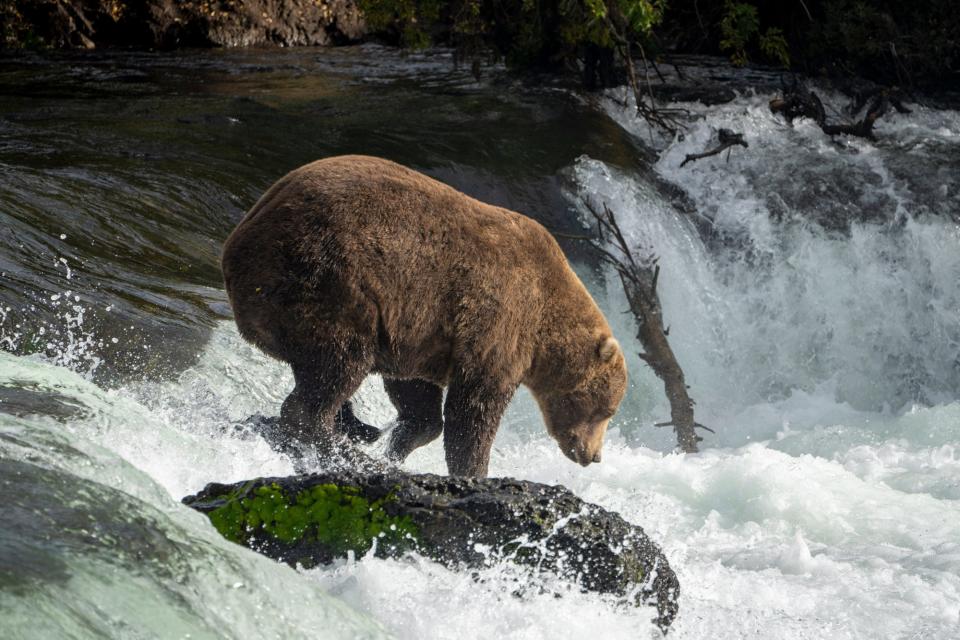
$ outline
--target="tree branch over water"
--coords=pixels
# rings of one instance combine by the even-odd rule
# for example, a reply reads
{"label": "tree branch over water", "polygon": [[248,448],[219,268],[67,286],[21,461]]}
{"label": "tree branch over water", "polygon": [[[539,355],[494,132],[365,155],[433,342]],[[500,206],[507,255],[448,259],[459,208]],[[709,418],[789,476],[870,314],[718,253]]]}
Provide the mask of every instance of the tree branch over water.
{"label": "tree branch over water", "polygon": [[666,394],[671,406],[671,420],[655,424],[659,427],[673,426],[677,437],[678,445],[685,453],[698,452],[698,443],[703,439],[694,432],[697,427],[714,432],[695,420],[693,407],[695,403],[689,395],[683,372],[667,339],[669,329],[664,328],[661,307],[657,293],[657,286],[660,270],[656,257],[643,263],[634,257],[613,213],[605,203],[601,212],[584,199],[585,205],[597,222],[600,241],[594,243],[604,260],[616,270],[621,280],[632,312],[638,322],[638,336],[645,350],[640,356],[664,383]]}
{"label": "tree branch over water", "polygon": [[629,23],[617,3],[606,0],[603,17],[616,52],[625,67],[628,83],[635,99],[637,115],[653,126],[672,134],[683,127],[676,117],[682,111],[674,109],[660,109],[656,107],[652,90],[648,80],[646,94],[641,87],[633,57],[633,47],[638,48],[646,69],[647,59],[642,44],[631,40]]}

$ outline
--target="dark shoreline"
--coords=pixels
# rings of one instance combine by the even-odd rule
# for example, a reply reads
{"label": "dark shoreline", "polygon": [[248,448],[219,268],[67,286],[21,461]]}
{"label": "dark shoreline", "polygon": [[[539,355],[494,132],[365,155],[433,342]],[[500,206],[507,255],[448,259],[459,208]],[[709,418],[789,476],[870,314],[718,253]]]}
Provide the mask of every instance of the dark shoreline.
{"label": "dark shoreline", "polygon": [[[0,0],[0,60],[12,51],[88,50],[168,51],[220,48],[332,47],[370,43],[401,48],[396,26],[386,27],[364,17],[362,0],[133,0]],[[930,99],[924,103],[947,106],[960,105],[960,73],[955,70],[949,41],[938,54],[914,52],[917,69],[910,71],[896,56],[888,69],[878,58],[865,65],[857,45],[878,46],[874,40],[894,37],[879,28],[829,44],[807,42],[812,35],[798,31],[790,37],[790,68],[759,65],[762,56],[752,55],[746,64],[734,66],[710,24],[693,25],[684,0],[671,0],[662,22],[656,26],[647,45],[650,59],[659,61],[655,69],[647,69],[660,98],[671,99],[673,89],[656,88],[662,72],[692,59],[697,66],[717,68],[720,74],[748,78],[752,75],[810,78],[830,83],[846,94],[878,87],[902,89]],[[546,67],[538,63],[517,65],[517,74],[526,81],[573,82],[591,88],[584,71],[574,68],[585,64],[585,50],[580,44],[575,57]],[[509,58],[509,44],[488,41],[458,52],[462,64],[482,71],[488,59]],[[440,17],[433,26],[428,41],[440,46],[455,44],[447,17]],[[735,79],[727,88],[757,88],[770,85],[765,79],[742,82]],[[602,85],[618,86],[626,83],[622,71],[609,70],[610,75]],[[930,13],[934,9],[920,4],[915,22]],[[881,2],[873,10],[880,16],[887,16]],[[911,26],[904,23],[900,37],[908,37]],[[706,95],[705,103],[723,101],[716,96]],[[679,93],[685,96],[693,95],[689,89]],[[822,2],[825,11],[832,3]],[[770,14],[770,20],[784,17]],[[943,18],[943,29],[950,21]]]}

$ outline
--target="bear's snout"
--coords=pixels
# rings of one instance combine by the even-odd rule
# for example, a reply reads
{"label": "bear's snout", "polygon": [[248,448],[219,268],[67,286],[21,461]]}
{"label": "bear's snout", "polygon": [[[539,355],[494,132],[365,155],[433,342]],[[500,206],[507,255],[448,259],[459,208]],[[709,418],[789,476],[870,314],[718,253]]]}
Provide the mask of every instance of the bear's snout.
{"label": "bear's snout", "polygon": [[572,449],[568,455],[571,460],[585,467],[590,465],[592,463],[599,463],[601,460],[601,451],[591,452],[585,446],[579,446]]}
{"label": "bear's snout", "polygon": [[591,424],[592,428],[585,429],[586,433],[576,433],[567,438],[565,446],[561,440],[561,448],[564,454],[572,461],[585,467],[593,463],[601,462],[601,452],[606,424],[602,424],[598,427]]}
{"label": "bear's snout", "polygon": [[559,433],[552,429],[548,429],[558,442],[563,453],[570,460],[585,467],[593,463],[601,462],[601,452],[609,419],[593,423],[587,423],[567,428]]}
{"label": "bear's snout", "polygon": [[574,448],[565,452],[570,460],[580,465],[585,467],[591,464],[594,458],[588,455],[579,448]]}

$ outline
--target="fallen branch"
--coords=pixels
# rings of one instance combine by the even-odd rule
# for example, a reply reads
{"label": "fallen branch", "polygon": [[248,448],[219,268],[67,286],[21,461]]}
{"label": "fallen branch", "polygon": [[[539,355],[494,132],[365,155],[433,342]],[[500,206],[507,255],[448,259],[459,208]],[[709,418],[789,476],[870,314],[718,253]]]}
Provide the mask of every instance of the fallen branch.
{"label": "fallen branch", "polygon": [[720,144],[713,149],[697,154],[687,154],[680,167],[684,166],[688,163],[704,158],[719,154],[733,146],[741,146],[748,149],[748,144],[743,138],[743,134],[734,132],[728,129],[720,129],[718,135]]}
{"label": "fallen branch", "polygon": [[885,94],[889,103],[898,113],[905,114],[909,114],[913,111],[903,104],[907,99],[907,94],[897,87],[889,88],[873,88],[869,90],[859,90],[854,92],[851,102],[846,109],[850,115],[855,115],[861,111],[867,104]]}
{"label": "fallen branch", "polygon": [[[769,106],[773,113],[782,115],[790,122],[797,118],[804,117],[814,120],[825,134],[832,136],[842,134],[874,139],[873,130],[876,121],[892,107],[903,114],[911,112],[903,104],[903,94],[897,89],[879,91],[873,95],[866,113],[860,121],[835,124],[828,122],[825,109],[822,102],[816,93],[794,81],[790,88],[784,88],[783,95],[770,101]],[[854,104],[857,113],[868,100],[868,98]]]}
{"label": "fallen branch", "polygon": [[[666,394],[671,406],[671,419],[657,426],[672,426],[676,433],[678,445],[685,453],[698,452],[698,443],[703,439],[694,432],[696,428],[710,429],[695,421],[693,408],[694,402],[689,395],[683,372],[667,339],[668,329],[664,328],[661,307],[656,290],[660,271],[656,258],[641,263],[634,257],[612,211],[604,203],[602,212],[596,210],[590,203],[585,201],[585,205],[597,222],[600,242],[594,245],[600,252],[604,260],[616,270],[622,282],[630,308],[638,323],[638,336],[645,350],[640,356],[664,383]],[[605,248],[612,245],[613,251]]]}

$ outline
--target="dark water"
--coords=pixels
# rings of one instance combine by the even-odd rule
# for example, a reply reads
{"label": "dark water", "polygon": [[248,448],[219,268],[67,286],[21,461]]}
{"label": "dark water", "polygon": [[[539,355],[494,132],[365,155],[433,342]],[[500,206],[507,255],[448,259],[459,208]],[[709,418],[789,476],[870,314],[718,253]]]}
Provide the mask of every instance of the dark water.
{"label": "dark water", "polygon": [[330,50],[191,52],[164,55],[121,53],[19,57],[0,60],[0,221],[6,231],[0,239],[0,305],[11,307],[4,321],[5,345],[16,352],[69,351],[69,338],[63,335],[64,313],[73,316],[62,284],[69,268],[75,294],[82,291],[84,329],[119,339],[71,356],[96,366],[100,381],[126,375],[170,375],[190,362],[213,322],[227,316],[218,264],[219,246],[243,213],[272,182],[291,169],[318,158],[347,153],[375,154],[418,168],[480,198],[529,213],[554,228],[569,226],[569,206],[560,194],[557,173],[582,153],[628,165],[636,161],[635,143],[611,121],[562,90],[525,89],[498,68],[489,68],[479,82],[443,52],[406,56],[373,47]]}

